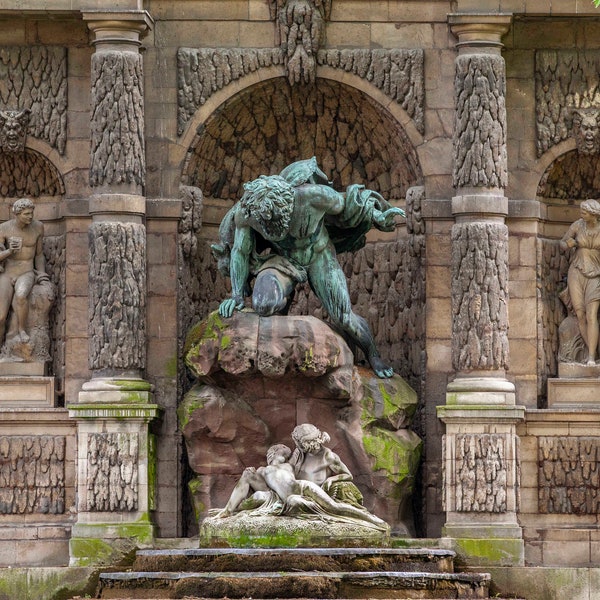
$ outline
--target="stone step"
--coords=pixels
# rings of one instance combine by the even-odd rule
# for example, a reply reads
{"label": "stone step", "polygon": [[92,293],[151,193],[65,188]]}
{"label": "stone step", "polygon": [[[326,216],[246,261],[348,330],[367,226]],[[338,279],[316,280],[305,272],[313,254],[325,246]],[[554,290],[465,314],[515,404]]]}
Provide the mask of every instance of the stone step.
{"label": "stone step", "polygon": [[191,597],[220,598],[316,598],[323,599],[356,598],[421,598],[437,599],[446,598],[489,598],[490,575],[483,573],[440,573],[384,571],[323,572],[319,571],[237,572],[132,572],[101,573],[100,578],[100,598],[187,598]]}
{"label": "stone step", "polygon": [[182,549],[148,550],[138,551],[132,569],[136,571],[189,571],[193,572],[220,571],[238,572],[245,571],[319,571],[323,572],[342,571],[382,571],[454,572],[453,561],[456,553],[449,550],[430,548],[330,548],[322,549],[308,548],[286,549],[241,549],[190,548]]}

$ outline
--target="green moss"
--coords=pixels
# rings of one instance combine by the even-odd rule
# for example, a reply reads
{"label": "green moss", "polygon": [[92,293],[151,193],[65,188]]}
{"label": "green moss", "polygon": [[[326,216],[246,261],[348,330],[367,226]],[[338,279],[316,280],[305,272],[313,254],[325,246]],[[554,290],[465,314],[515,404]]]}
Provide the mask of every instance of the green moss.
{"label": "green moss", "polygon": [[206,397],[201,395],[204,385],[196,385],[185,394],[183,401],[177,408],[177,415],[180,429],[183,431],[189,422],[191,416],[195,411],[203,408],[207,400]]}
{"label": "green moss", "polygon": [[363,387],[364,393],[362,403],[363,409],[361,419],[363,427],[367,427],[371,424],[380,421],[390,421],[397,425],[399,420],[407,422],[399,424],[407,425],[415,414],[418,402],[416,392],[400,377],[396,375],[388,380],[369,378],[363,379]]}
{"label": "green moss", "polygon": [[107,565],[114,561],[116,552],[113,541],[94,538],[71,538],[69,543],[70,547],[70,553],[72,562],[80,566]]}
{"label": "green moss", "polygon": [[95,594],[98,578],[98,571],[94,569],[74,567],[70,568],[60,567],[49,567],[47,568],[21,568],[0,569],[0,600],[24,600],[28,599],[45,600],[65,600],[81,595],[91,597]]}
{"label": "green moss", "polygon": [[469,565],[479,565],[483,566],[490,565],[503,566],[518,565],[523,563],[523,540],[512,538],[483,538],[479,539],[455,538],[454,540],[455,550],[459,559]]}
{"label": "green moss", "polygon": [[155,435],[149,432],[148,437],[148,492],[149,510],[156,510],[156,492],[157,470],[157,440]]}
{"label": "green moss", "polygon": [[223,335],[221,339],[220,345],[220,349],[223,350],[227,349],[231,344],[231,340],[232,341],[230,336]]}
{"label": "green moss", "polygon": [[139,392],[143,391],[147,392],[152,390],[152,386],[150,383],[143,380],[133,379],[127,379],[119,380],[115,379],[110,381],[111,384],[117,387],[121,390],[126,391],[134,391]]}
{"label": "green moss", "polygon": [[184,357],[188,354],[193,347],[208,339],[217,340],[222,336],[222,332],[228,328],[228,324],[223,320],[217,311],[214,311],[205,319],[192,326],[188,332],[184,345]]}
{"label": "green moss", "polygon": [[375,459],[374,470],[383,470],[389,480],[397,484],[414,477],[421,458],[422,440],[413,432],[406,430],[394,432],[378,428],[373,429],[363,435],[363,444],[366,452]]}
{"label": "green moss", "polygon": [[188,488],[190,492],[192,498],[194,511],[196,520],[199,520],[206,512],[206,505],[198,499],[198,496],[201,492],[203,483],[201,477],[195,477],[188,482]]}

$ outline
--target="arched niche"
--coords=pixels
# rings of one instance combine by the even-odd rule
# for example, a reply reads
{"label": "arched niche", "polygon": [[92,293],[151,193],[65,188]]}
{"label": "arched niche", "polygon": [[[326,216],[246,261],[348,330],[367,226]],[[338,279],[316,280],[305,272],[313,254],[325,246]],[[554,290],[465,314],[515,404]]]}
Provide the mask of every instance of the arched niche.
{"label": "arched niche", "polygon": [[538,183],[536,197],[540,204],[542,220],[537,245],[537,288],[538,308],[537,315],[539,336],[538,345],[538,387],[539,405],[543,407],[546,401],[546,384],[548,377],[558,377],[559,326],[567,314],[567,310],[560,298],[560,292],[565,288],[569,263],[569,252],[561,249],[558,243],[572,222],[579,218],[579,206],[586,198],[600,198],[600,155],[583,153],[578,151],[573,140],[563,144],[562,152],[554,155],[547,163],[545,170]]}
{"label": "arched niche", "polygon": [[291,87],[285,78],[279,77],[261,82],[243,90],[222,104],[198,129],[183,166],[182,184],[200,188],[205,197],[234,202],[239,198],[243,183],[261,174],[274,174],[295,160],[316,156],[321,167],[331,179],[336,189],[342,189],[350,183],[363,183],[392,201],[404,198],[409,187],[422,183],[422,174],[415,149],[401,124],[382,106],[358,89],[337,81],[321,78],[312,86]]}
{"label": "arched niche", "polygon": [[58,170],[51,161],[38,151],[31,148],[26,148],[21,152],[8,152],[0,151],[0,197],[7,198],[29,197],[33,199],[44,197],[62,197],[65,192],[64,182]]}

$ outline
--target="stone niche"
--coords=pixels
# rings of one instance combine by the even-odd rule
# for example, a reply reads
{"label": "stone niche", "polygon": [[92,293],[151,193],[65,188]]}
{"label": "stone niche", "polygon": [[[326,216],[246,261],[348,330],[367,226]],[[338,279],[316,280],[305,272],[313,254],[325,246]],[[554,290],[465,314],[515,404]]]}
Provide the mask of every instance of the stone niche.
{"label": "stone niche", "polygon": [[417,406],[417,395],[398,375],[386,380],[376,378],[370,370],[355,367],[352,353],[343,339],[321,320],[308,316],[284,316],[260,317],[252,312],[241,311],[224,320],[215,312],[190,330],[185,349],[186,364],[197,378],[196,384],[186,395],[178,411],[179,421],[185,439],[190,467],[196,476],[189,485],[197,517],[201,520],[210,509],[224,506],[236,482],[245,468],[264,465],[266,451],[271,444],[282,442],[294,448],[290,435],[297,423],[313,423],[332,437],[329,446],[348,467],[364,497],[364,507],[389,523],[394,535],[414,535],[411,498],[422,447],[421,439],[408,428]]}

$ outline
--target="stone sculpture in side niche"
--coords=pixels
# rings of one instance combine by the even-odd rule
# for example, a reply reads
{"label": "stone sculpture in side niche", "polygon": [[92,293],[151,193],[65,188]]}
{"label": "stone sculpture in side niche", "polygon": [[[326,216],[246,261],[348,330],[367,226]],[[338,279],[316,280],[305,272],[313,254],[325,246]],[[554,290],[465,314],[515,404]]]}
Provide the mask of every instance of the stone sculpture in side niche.
{"label": "stone sculpture in side niche", "polygon": [[[253,308],[261,317],[287,313],[296,285],[308,281],[332,320],[365,354],[375,374],[383,378],[391,377],[394,371],[381,359],[368,324],[352,311],[346,279],[336,257],[336,252],[355,251],[364,245],[366,233],[373,227],[383,231],[394,231],[396,215],[404,215],[404,211],[393,207],[379,194],[360,185],[350,185],[345,193],[337,192],[317,165],[316,158],[295,162],[283,169],[279,175],[264,176],[245,184],[243,197],[225,216],[219,228],[221,244],[212,246],[221,272],[231,278],[232,296],[222,302],[219,309],[221,316],[230,318],[234,311],[244,309],[244,298],[251,295]],[[250,290],[250,282],[254,279],[254,287]]]}
{"label": "stone sculpture in side niche", "polygon": [[0,361],[6,362],[19,361],[32,362],[49,360],[49,312],[54,299],[54,288],[45,269],[45,260],[42,249],[44,230],[43,223],[34,219],[34,202],[27,198],[16,200],[12,207],[13,218],[0,225],[0,340],[3,344],[0,353]]}
{"label": "stone sculpture in side niche", "polygon": [[568,287],[559,295],[571,314],[559,326],[560,347],[559,358],[562,362],[584,362],[588,366],[594,366],[598,357],[599,329],[598,312],[600,305],[600,202],[589,198],[580,205],[581,217],[570,226],[560,243],[561,249],[571,251],[567,281]]}

